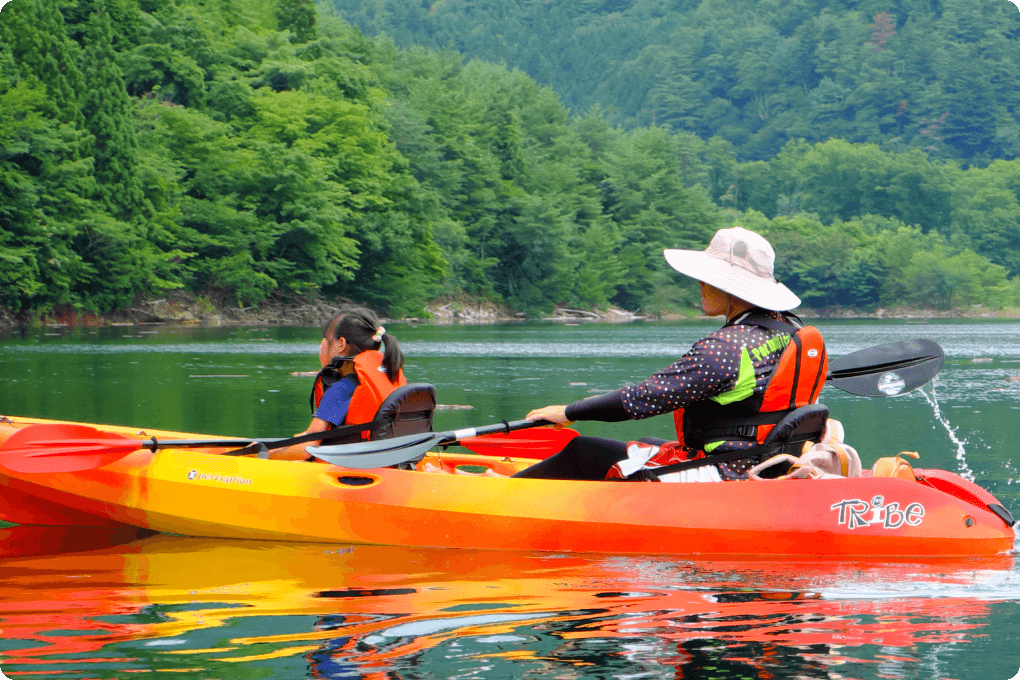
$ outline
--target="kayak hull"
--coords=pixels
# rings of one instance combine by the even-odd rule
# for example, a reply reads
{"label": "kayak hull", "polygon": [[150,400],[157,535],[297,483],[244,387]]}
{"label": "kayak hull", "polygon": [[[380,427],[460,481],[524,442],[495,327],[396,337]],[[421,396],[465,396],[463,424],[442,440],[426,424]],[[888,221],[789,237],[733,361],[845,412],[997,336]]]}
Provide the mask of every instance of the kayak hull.
{"label": "kayak hull", "polygon": [[[351,470],[325,464],[224,456],[193,449],[138,451],[102,468],[71,473],[0,473],[1,483],[24,500],[36,498],[49,507],[105,521],[176,534],[210,537],[445,547],[638,554],[723,555],[796,555],[816,557],[877,556],[889,557],[991,555],[1013,549],[1014,529],[987,506],[999,503],[980,487],[944,471],[925,471],[937,484],[888,478],[673,484],[518,479],[492,475],[511,473],[528,462],[465,454],[431,454],[414,471],[391,469]],[[470,470],[492,470],[487,475],[461,474],[467,464]]]}

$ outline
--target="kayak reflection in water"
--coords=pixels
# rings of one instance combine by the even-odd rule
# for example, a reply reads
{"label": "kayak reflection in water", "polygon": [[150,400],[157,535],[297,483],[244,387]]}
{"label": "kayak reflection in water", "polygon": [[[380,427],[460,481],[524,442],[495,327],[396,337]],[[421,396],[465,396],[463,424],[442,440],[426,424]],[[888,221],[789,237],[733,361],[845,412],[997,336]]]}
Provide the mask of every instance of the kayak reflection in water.
{"label": "kayak reflection in water", "polygon": [[[373,313],[366,309],[352,309],[333,318],[324,328],[319,350],[319,358],[322,369],[315,378],[310,399],[313,415],[309,428],[295,436],[324,431],[337,427],[364,424],[372,421],[380,404],[396,388],[407,384],[402,369],[404,359],[397,340],[385,330]],[[270,457],[305,460],[308,456],[304,449],[309,444],[303,443],[273,453]],[[357,442],[363,438],[361,432],[352,432],[346,441]]]}
{"label": "kayak reflection in water", "polygon": [[[798,296],[773,278],[775,251],[764,237],[740,227],[718,230],[705,251],[665,249],[664,256],[672,268],[700,282],[703,311],[710,316],[726,316],[726,325],[700,340],[677,361],[640,383],[565,405],[553,405],[531,411],[526,418],[562,424],[580,420],[616,422],[673,413],[678,440],[670,442],[652,437],[628,443],[597,437],[576,437],[559,453],[514,475],[518,477],[591,480],[628,479],[684,482],[746,479],[748,471],[766,455],[761,445],[769,430],[794,408],[815,403],[825,380],[828,358],[819,332],[788,312],[801,304]],[[677,471],[661,468],[707,457],[706,464]]]}

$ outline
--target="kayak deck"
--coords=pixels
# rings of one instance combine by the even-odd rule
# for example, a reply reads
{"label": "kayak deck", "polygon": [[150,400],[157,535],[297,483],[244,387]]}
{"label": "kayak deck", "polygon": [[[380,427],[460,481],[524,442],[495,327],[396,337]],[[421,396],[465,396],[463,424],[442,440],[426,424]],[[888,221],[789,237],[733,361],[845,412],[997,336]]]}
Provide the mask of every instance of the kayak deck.
{"label": "kayak deck", "polygon": [[[127,524],[156,531],[195,536],[420,546],[614,553],[709,555],[902,556],[994,555],[1014,548],[1014,529],[991,507],[999,501],[978,486],[944,470],[918,470],[919,482],[873,477],[825,480],[781,480],[691,484],[596,482],[507,478],[533,461],[433,451],[412,470],[384,469],[352,470],[325,464],[215,455],[223,450],[168,449],[156,452],[140,450],[102,468],[71,473],[18,473],[0,469],[0,495],[19,499],[21,516],[0,503],[0,519],[22,523],[61,524],[71,518]],[[0,426],[0,439],[6,439],[12,428],[46,420],[22,419]],[[23,519],[31,502],[38,506],[39,519],[33,522]],[[196,437],[179,433],[146,431],[161,437]],[[105,429],[138,435],[137,429],[99,426]]]}

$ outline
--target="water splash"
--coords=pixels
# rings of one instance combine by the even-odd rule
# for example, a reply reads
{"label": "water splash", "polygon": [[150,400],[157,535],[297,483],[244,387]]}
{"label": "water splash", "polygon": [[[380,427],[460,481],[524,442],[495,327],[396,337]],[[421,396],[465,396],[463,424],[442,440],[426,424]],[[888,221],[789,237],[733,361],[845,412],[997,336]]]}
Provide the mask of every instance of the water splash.
{"label": "water splash", "polygon": [[924,397],[927,402],[932,406],[934,415],[937,421],[943,425],[950,439],[956,446],[956,457],[960,465],[958,465],[961,476],[969,481],[975,481],[975,477],[974,473],[967,464],[966,459],[965,440],[960,439],[956,436],[957,428],[952,427],[945,416],[941,412],[937,400],[934,382],[931,385],[931,392],[930,396],[924,388],[918,390]]}
{"label": "water splash", "polygon": [[1020,483],[1020,476],[1017,475],[1018,470],[1009,459],[1003,462],[1003,467],[1010,476],[1006,480],[1006,485],[1011,485],[1015,483]]}

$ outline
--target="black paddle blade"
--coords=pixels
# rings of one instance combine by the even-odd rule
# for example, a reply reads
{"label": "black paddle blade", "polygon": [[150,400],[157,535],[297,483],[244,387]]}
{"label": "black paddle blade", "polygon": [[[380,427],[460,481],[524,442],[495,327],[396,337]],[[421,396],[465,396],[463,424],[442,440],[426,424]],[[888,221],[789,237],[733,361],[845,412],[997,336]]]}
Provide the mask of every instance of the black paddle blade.
{"label": "black paddle blade", "polygon": [[907,393],[931,381],[944,365],[944,354],[942,348],[935,342],[923,338],[886,344],[864,349],[841,357],[831,362],[827,383],[841,390],[861,396],[876,397],[888,397]]}

